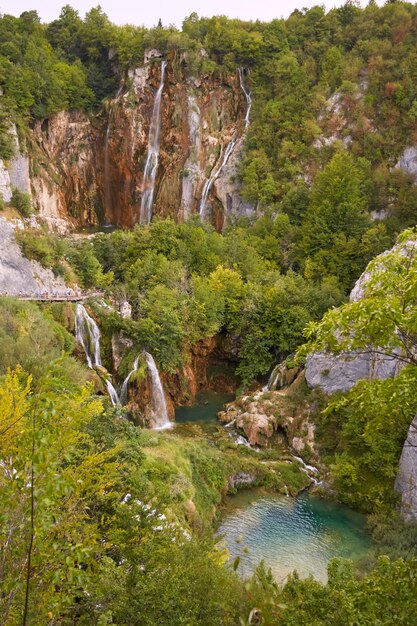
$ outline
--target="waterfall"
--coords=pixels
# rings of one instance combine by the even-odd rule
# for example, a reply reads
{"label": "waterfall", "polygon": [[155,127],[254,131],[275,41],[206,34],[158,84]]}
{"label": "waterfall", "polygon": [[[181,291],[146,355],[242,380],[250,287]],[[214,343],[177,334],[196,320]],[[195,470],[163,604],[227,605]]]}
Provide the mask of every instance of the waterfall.
{"label": "waterfall", "polygon": [[100,348],[100,332],[98,327],[93,318],[89,316],[84,306],[78,303],[76,307],[75,323],[76,337],[77,341],[83,348],[87,359],[88,367],[92,369],[95,365],[101,365]]}
{"label": "waterfall", "polygon": [[[200,217],[203,221],[206,217],[206,209],[208,197],[212,187],[217,178],[219,177],[223,169],[226,165],[232,153],[237,141],[234,137],[228,144],[224,153],[223,161],[218,169],[214,168],[209,178],[206,182],[203,189],[199,212]],[[250,113],[252,102],[250,91],[246,87],[244,82],[243,69],[238,67],[240,86],[244,93],[247,103],[247,108],[244,120],[246,129],[250,123]]]}
{"label": "waterfall", "polygon": [[292,455],[293,459],[300,463],[302,471],[306,473],[310,479],[311,483],[317,486],[321,486],[322,482],[318,480],[315,476],[320,473],[318,469],[314,466],[306,464],[304,460],[298,456]]}
{"label": "waterfall", "polygon": [[168,428],[172,425],[169,420],[168,415],[164,393],[158,370],[152,355],[147,352],[144,353],[151,381],[152,389],[152,401],[153,405],[152,414],[153,414],[152,425],[153,429],[163,429]]}
{"label": "waterfall", "polygon": [[201,200],[199,213],[202,220],[204,220],[206,216],[206,210],[207,200],[212,187],[212,186],[221,173],[222,169],[224,168],[228,161],[233,151],[234,147],[236,143],[236,139],[232,139],[227,146],[224,155],[223,160],[220,166],[217,170],[214,168],[212,173],[209,178],[206,182],[204,186]]}
{"label": "waterfall", "polygon": [[249,126],[250,122],[250,113],[252,102],[251,95],[250,91],[246,88],[244,81],[243,68],[239,68],[238,70],[240,83],[240,86],[243,91],[246,98],[247,104],[247,109],[244,121],[245,121],[245,125],[246,129]]}
{"label": "waterfall", "polygon": [[198,105],[198,101],[196,95],[188,95],[188,116],[189,138],[189,154],[184,166],[184,172],[187,174],[182,177],[182,196],[181,200],[182,216],[184,220],[188,219],[191,213],[193,205],[195,189],[201,177],[200,157],[201,151],[201,137],[200,133],[201,123],[201,113]]}
{"label": "waterfall", "polygon": [[[87,312],[85,308],[82,304],[78,303],[76,307],[75,322],[76,338],[78,342],[82,347],[86,355],[88,367],[92,369],[96,367],[102,367],[100,352],[100,331],[95,321]],[[118,395],[110,379],[110,374],[104,380],[113,405],[119,404],[120,402]]]}
{"label": "waterfall", "polygon": [[168,61],[162,61],[161,66],[161,75],[160,84],[155,97],[149,133],[148,148],[148,154],[145,166],[143,181],[143,189],[141,201],[140,218],[141,223],[149,224],[152,216],[152,210],[155,182],[158,164],[159,150],[160,126],[160,108],[162,93],[164,85],[165,69]]}
{"label": "waterfall", "polygon": [[270,375],[267,385],[261,390],[265,392],[268,391],[272,391],[276,390],[278,385],[280,389],[283,385],[284,379],[284,375],[286,366],[281,363],[274,367]]}
{"label": "waterfall", "polygon": [[120,399],[120,401],[124,406],[127,402],[127,390],[129,381],[133,373],[137,371],[140,357],[140,356],[141,355],[137,356],[133,364],[133,367],[124,380],[121,387],[119,395]]}

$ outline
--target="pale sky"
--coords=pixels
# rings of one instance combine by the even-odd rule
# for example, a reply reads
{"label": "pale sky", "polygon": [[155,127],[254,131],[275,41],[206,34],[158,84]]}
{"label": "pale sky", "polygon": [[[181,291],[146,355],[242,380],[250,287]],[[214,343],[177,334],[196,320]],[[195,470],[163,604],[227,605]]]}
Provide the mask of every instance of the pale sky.
{"label": "pale sky", "polygon": [[[0,0],[0,13],[18,16],[24,11],[36,9],[42,21],[49,22],[59,17],[61,7],[68,4],[78,11],[82,18],[89,9],[99,4],[112,22],[119,24],[128,23],[150,27],[156,25],[160,17],[164,25],[173,24],[180,27],[184,18],[193,12],[197,12],[199,16],[209,17],[215,15],[226,15],[230,17],[237,17],[244,20],[257,20],[268,21],[274,18],[286,17],[296,8],[309,8],[318,4],[323,4],[327,9],[343,5],[345,0],[275,0],[136,0],[6,0]],[[368,0],[362,0],[362,4],[366,4]]]}

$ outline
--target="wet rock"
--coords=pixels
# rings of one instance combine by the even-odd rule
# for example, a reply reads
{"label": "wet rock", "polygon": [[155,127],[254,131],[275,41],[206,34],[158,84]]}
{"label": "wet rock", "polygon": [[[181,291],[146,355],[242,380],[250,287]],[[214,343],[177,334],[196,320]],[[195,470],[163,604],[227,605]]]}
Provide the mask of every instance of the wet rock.
{"label": "wet rock", "polygon": [[298,367],[289,367],[285,361],[276,366],[272,371],[268,381],[268,383],[264,390],[273,391],[281,389],[288,386],[292,384],[300,372],[302,368]]}

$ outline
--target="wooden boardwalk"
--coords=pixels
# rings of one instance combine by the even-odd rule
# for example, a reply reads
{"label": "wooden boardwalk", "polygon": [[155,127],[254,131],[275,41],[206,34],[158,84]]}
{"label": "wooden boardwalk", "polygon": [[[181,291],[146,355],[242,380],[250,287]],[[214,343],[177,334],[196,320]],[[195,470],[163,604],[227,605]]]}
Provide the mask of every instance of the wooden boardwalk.
{"label": "wooden boardwalk", "polygon": [[0,297],[5,297],[16,298],[22,300],[30,301],[49,302],[77,302],[84,301],[88,299],[96,297],[103,296],[103,292],[91,292],[87,293],[74,293],[67,295],[41,294],[43,295],[29,294],[12,294],[0,293]]}

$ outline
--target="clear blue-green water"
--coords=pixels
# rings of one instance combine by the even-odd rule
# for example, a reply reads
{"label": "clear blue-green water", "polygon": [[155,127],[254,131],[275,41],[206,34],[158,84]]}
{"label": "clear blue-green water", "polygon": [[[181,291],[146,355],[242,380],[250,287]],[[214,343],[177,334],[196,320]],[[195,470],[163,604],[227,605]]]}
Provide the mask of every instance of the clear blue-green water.
{"label": "clear blue-green water", "polygon": [[282,496],[258,498],[253,502],[235,510],[224,519],[218,530],[232,558],[242,557],[238,570],[244,578],[252,573],[261,560],[271,569],[276,579],[281,582],[295,569],[302,578],[312,575],[318,580],[325,582],[327,578],[327,565],[331,558],[339,556],[355,560],[364,556],[372,550],[371,540],[365,530],[365,517],[358,513],[336,503],[327,501],[305,492],[295,500]]}
{"label": "clear blue-green water", "polygon": [[191,406],[177,407],[175,413],[175,421],[178,423],[206,422],[217,422],[217,413],[222,410],[225,403],[230,402],[235,398],[235,395],[230,393],[222,393],[211,391],[204,391],[197,394],[195,405]]}

